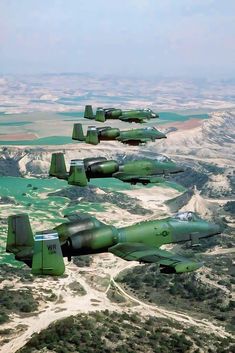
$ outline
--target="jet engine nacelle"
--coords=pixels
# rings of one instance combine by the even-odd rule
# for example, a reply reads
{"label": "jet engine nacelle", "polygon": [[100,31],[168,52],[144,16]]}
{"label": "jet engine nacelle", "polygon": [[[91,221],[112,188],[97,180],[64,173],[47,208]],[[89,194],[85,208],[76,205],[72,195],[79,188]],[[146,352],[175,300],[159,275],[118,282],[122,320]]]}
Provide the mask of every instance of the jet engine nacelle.
{"label": "jet engine nacelle", "polygon": [[102,225],[101,227],[83,231],[73,235],[67,239],[67,243],[72,253],[77,254],[83,253],[81,249],[88,249],[94,252],[99,249],[106,249],[114,244],[117,240],[118,232],[115,227],[106,225]]}
{"label": "jet engine nacelle", "polygon": [[108,160],[104,157],[96,157],[92,158],[93,157],[84,159],[84,166],[86,171],[89,167],[90,166],[95,163],[107,161]]}
{"label": "jet engine nacelle", "polygon": [[117,162],[118,161],[110,160],[108,161],[98,162],[90,165],[87,169],[88,176],[96,177],[109,176],[113,176],[111,175],[119,170],[119,166]]}
{"label": "jet engine nacelle", "polygon": [[107,110],[109,109],[105,110],[105,117],[108,118],[117,118],[122,115],[122,110],[120,109],[115,109],[111,110],[113,109]]}
{"label": "jet engine nacelle", "polygon": [[114,139],[120,135],[120,130],[117,128],[111,128],[109,129],[104,129],[100,131],[100,136],[104,139]]}
{"label": "jet engine nacelle", "polygon": [[86,230],[92,230],[92,229],[101,227],[104,224],[96,219],[97,218],[92,217],[88,217],[80,220],[76,220],[68,223],[63,223],[56,227],[55,229],[60,236],[61,238],[65,238],[65,239],[73,235],[73,234],[77,234],[82,232]]}

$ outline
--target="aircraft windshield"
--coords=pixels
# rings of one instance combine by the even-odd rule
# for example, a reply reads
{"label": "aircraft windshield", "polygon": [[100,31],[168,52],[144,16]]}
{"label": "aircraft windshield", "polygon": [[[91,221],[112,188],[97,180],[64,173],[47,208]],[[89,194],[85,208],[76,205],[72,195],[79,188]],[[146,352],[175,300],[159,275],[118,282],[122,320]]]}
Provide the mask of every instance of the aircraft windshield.
{"label": "aircraft windshield", "polygon": [[161,156],[157,156],[156,159],[160,162],[170,162],[171,161],[170,158],[166,157],[167,156],[159,155]]}
{"label": "aircraft windshield", "polygon": [[194,214],[196,213],[190,212],[182,212],[184,213],[180,213],[176,214],[174,218],[179,220],[182,221],[195,221],[199,218]]}

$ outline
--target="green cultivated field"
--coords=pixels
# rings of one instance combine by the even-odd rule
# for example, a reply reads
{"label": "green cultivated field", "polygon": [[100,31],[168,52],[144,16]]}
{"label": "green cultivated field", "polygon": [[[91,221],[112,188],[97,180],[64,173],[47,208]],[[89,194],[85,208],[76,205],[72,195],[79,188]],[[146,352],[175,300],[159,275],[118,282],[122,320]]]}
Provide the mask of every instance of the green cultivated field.
{"label": "green cultivated field", "polygon": [[[44,112],[46,113],[39,112],[24,114],[17,114],[1,115],[0,130],[0,134],[18,134],[31,133],[36,134],[40,137],[34,140],[0,141],[0,145],[6,146],[9,145],[27,146],[34,145],[32,146],[41,145],[61,145],[74,143],[71,138],[72,132],[72,124],[76,122],[84,123],[84,125],[91,125],[92,121],[87,119],[83,119],[83,112],[79,111],[72,111],[70,112],[59,112],[55,113],[51,112]],[[112,121],[108,120],[106,124],[123,129],[132,129],[147,126],[156,126],[171,122],[183,122],[193,118],[200,119],[208,119],[208,114],[185,115],[180,113],[180,114],[173,112],[160,112],[160,119],[148,121],[146,124],[130,124],[119,121]],[[48,123],[53,125],[50,129],[45,131],[45,127]],[[102,126],[98,124],[96,123],[97,126]]]}
{"label": "green cultivated field", "polygon": [[[65,214],[76,212],[101,212],[105,210],[103,204],[95,203],[82,202],[69,207],[69,199],[57,196],[53,196],[48,197],[47,194],[67,186],[67,182],[56,179],[36,179],[5,177],[0,177],[0,197],[10,197],[8,201],[0,202],[0,231],[0,261],[6,261],[13,264],[17,263],[12,260],[12,256],[4,253],[7,226],[6,219],[9,214],[27,212],[33,221],[39,223],[49,223],[52,225],[62,221]],[[58,127],[60,122],[67,121],[71,125],[71,120],[82,120],[83,112],[73,111],[72,112],[52,113],[49,112],[45,113],[15,114],[8,115],[1,113],[0,133],[3,134],[9,133],[9,127],[12,133],[22,133],[29,132],[28,125],[32,123],[32,127],[38,122],[45,122],[45,127],[47,121],[58,121]],[[0,141],[0,145],[4,146],[7,145],[61,145],[73,143],[70,136],[59,136],[49,136],[27,141]],[[112,191],[120,191],[143,187],[140,185],[135,186],[113,179],[98,179],[92,181],[91,185],[103,188],[107,188]],[[194,116],[189,116],[168,112],[162,112],[156,125],[171,121],[184,121]],[[179,184],[166,181],[160,184],[162,186],[175,188],[180,191],[185,191]],[[195,116],[196,118],[204,119],[209,117],[205,114]],[[137,128],[136,124],[129,124],[124,128]],[[91,121],[84,120],[89,125]],[[153,124],[152,122],[145,125],[146,126]],[[35,131],[30,129],[33,134]],[[149,184],[148,188],[153,186]]]}
{"label": "green cultivated field", "polygon": [[46,145],[61,145],[74,143],[72,139],[70,137],[66,136],[48,136],[50,137],[46,137],[33,140],[27,140],[7,141],[0,141],[0,145],[6,146],[5,145],[25,146],[31,145],[34,146],[41,145],[39,146]]}
{"label": "green cultivated field", "polygon": [[92,203],[82,202],[72,206],[69,206],[69,199],[63,197],[55,196],[48,197],[47,194],[67,186],[67,182],[55,179],[33,179],[9,177],[0,177],[0,197],[9,197],[9,203],[0,204],[0,220],[5,221],[0,226],[0,262],[6,262],[18,264],[11,259],[13,259],[12,255],[4,254],[7,226],[5,223],[6,217],[10,214],[24,213],[25,212],[29,214],[31,220],[35,221],[38,223],[49,222],[52,227],[57,223],[62,221],[65,214],[76,212],[101,212],[105,210],[101,204],[97,203]]}
{"label": "green cultivated field", "polygon": [[[0,263],[5,261],[16,264],[12,259],[12,255],[4,254],[7,226],[5,222],[7,217],[9,214],[28,213],[32,221],[39,223],[46,224],[50,223],[51,227],[64,220],[64,215],[76,212],[92,212],[97,213],[105,211],[105,207],[101,204],[96,202],[91,203],[83,201],[76,204],[69,205],[70,201],[68,198],[59,196],[48,196],[46,195],[60,189],[66,188],[68,186],[66,181],[55,179],[40,179],[13,177],[0,177],[0,198],[9,198],[8,200],[4,199],[3,205],[0,201],[0,221],[2,218],[3,224],[0,223]],[[134,186],[112,178],[108,178],[104,179],[95,179],[89,184],[91,185],[116,192],[121,191],[142,188],[141,184]],[[178,184],[170,182],[163,182],[161,186],[177,188],[180,192],[185,190]],[[148,185],[147,188],[153,187],[153,185]]]}
{"label": "green cultivated field", "polygon": [[164,124],[164,123],[175,122],[181,122],[186,121],[192,119],[207,119],[209,118],[208,114],[202,114],[188,115],[184,115],[171,112],[160,112],[159,115],[160,119],[159,123]]}

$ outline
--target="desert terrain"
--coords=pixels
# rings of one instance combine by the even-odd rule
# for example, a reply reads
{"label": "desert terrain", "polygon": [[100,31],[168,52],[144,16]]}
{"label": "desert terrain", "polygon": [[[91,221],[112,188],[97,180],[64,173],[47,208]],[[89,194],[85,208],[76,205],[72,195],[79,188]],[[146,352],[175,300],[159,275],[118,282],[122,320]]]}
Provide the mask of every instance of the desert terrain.
{"label": "desert terrain", "polygon": [[[216,353],[223,343],[232,353],[234,322],[231,317],[234,301],[234,262],[235,164],[235,112],[233,98],[234,86],[218,89],[218,84],[201,84],[200,89],[193,83],[177,82],[139,83],[138,89],[133,90],[134,83],[114,80],[115,84],[101,86],[90,77],[86,82],[79,76],[79,91],[76,77],[51,77],[40,81],[41,86],[19,80],[13,85],[14,80],[9,78],[2,79],[0,88],[4,113],[0,117],[0,122],[7,119],[14,123],[21,121],[30,124],[8,126],[0,124],[0,292],[13,298],[19,292],[19,303],[27,299],[33,305],[25,311],[15,303],[14,308],[4,306],[1,310],[0,317],[6,317],[0,325],[1,353],[13,353],[23,348],[33,335],[40,332],[56,321],[84,313],[91,315],[98,311],[109,310],[110,312],[136,314],[142,320],[147,317],[157,317],[160,323],[167,319],[172,333],[186,330],[185,335],[193,344],[191,351],[205,353],[210,349]],[[88,212],[104,222],[118,226],[129,225],[143,220],[164,218],[184,210],[197,212],[201,217],[218,222],[224,229],[223,233],[202,243],[197,249],[186,246],[171,246],[172,251],[201,259],[206,264],[195,274],[187,274],[180,278],[159,275],[157,268],[132,262],[128,263],[109,254],[103,254],[92,256],[81,264],[78,260],[66,264],[66,274],[60,278],[34,278],[27,267],[16,262],[12,255],[4,253],[7,228],[6,219],[9,214],[27,212],[31,219],[33,230],[46,229],[62,222],[66,214],[77,212]],[[167,155],[185,168],[185,172],[156,185],[145,187],[139,185],[133,186],[111,179],[107,181],[95,180],[86,188],[67,187],[66,182],[47,177],[52,152],[65,152],[67,164],[71,159],[100,156],[116,159],[120,161],[145,157],[154,159],[157,154]],[[104,142],[94,146],[70,141],[72,124],[79,120],[86,126],[90,123],[83,120],[81,108],[89,100],[96,106],[101,103],[118,106],[123,99],[126,108],[147,106],[160,111],[177,112],[178,119],[164,120],[164,113],[153,125],[167,134],[167,139],[155,141],[144,146],[131,147],[113,142]],[[56,143],[26,144],[30,140],[45,139],[57,136]],[[131,128],[127,123],[114,122],[114,127]],[[195,292],[195,298],[186,293],[186,287]],[[206,345],[202,346],[195,336],[204,338]],[[192,93],[191,101],[186,97],[189,87]],[[97,90],[97,99],[90,95],[93,90]],[[17,91],[15,98],[10,95],[11,91]],[[179,282],[185,283],[184,290],[179,286]],[[158,288],[157,277],[163,286]],[[120,97],[116,105],[112,99]],[[221,299],[220,303],[215,302],[216,297]],[[168,303],[161,298],[169,298]],[[135,289],[134,282],[140,286]],[[132,128],[139,126],[133,123]],[[59,83],[55,89],[55,82]]]}

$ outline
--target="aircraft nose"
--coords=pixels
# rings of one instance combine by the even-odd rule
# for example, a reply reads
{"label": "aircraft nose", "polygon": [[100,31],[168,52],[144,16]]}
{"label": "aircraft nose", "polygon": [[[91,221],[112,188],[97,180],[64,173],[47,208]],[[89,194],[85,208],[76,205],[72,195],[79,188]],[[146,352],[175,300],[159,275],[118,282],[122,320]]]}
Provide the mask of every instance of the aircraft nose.
{"label": "aircraft nose", "polygon": [[160,132],[158,132],[158,137],[161,138],[167,138],[167,137],[164,133]]}
{"label": "aircraft nose", "polygon": [[184,172],[184,168],[181,166],[176,166],[173,170],[174,173]]}
{"label": "aircraft nose", "polygon": [[210,224],[210,229],[212,234],[214,235],[222,233],[223,229],[222,230],[222,226],[212,223],[214,224]]}

